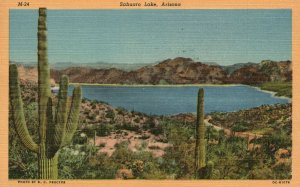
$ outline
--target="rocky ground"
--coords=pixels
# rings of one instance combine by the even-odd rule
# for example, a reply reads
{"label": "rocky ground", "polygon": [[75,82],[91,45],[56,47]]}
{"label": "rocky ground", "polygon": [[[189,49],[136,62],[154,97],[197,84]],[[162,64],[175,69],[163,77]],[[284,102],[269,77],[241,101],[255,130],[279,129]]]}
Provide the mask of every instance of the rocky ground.
{"label": "rocky ground", "polygon": [[258,134],[265,134],[272,133],[276,129],[285,128],[291,128],[292,122],[292,104],[291,103],[287,104],[265,105],[258,107],[252,108],[235,112],[219,113],[220,112],[212,113],[209,122],[216,125],[221,127],[228,128],[238,131],[246,131]]}

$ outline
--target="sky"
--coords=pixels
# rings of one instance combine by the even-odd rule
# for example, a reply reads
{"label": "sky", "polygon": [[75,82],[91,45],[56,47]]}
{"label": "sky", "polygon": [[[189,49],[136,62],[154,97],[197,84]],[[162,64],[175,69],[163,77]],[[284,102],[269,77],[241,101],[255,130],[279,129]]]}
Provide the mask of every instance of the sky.
{"label": "sky", "polygon": [[[48,55],[49,63],[68,62],[83,64],[96,62],[117,63],[155,63],[169,58],[184,57],[191,58],[196,61],[205,62],[215,62],[221,65],[228,65],[238,63],[254,62],[258,63],[264,60],[291,60],[292,38],[291,10],[284,9],[265,10],[260,10],[48,10],[47,20],[48,32]],[[10,60],[25,63],[37,61],[37,28],[38,10],[22,10],[10,9]]]}

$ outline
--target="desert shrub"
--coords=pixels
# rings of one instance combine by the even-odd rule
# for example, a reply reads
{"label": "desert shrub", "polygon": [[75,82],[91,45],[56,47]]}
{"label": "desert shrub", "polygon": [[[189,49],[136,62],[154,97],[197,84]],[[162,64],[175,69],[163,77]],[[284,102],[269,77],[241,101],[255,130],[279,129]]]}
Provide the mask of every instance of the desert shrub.
{"label": "desert shrub", "polygon": [[90,138],[94,137],[95,131],[95,127],[90,125],[88,126],[87,126],[83,129],[82,130],[83,134],[84,133]]}
{"label": "desert shrub", "polygon": [[87,169],[88,168],[83,175],[82,178],[89,179],[114,179],[116,175],[118,169],[118,165],[110,158],[105,154],[103,153],[101,153],[94,156],[89,157],[89,158],[86,165],[87,165]]}
{"label": "desert shrub", "polygon": [[106,111],[106,113],[105,117],[107,118],[114,119],[115,118],[115,114],[113,110],[110,109]]}
{"label": "desert shrub", "polygon": [[82,98],[82,103],[86,103],[90,100],[85,97]]}
{"label": "desert shrub", "polygon": [[160,124],[156,124],[155,122],[155,118],[153,117],[149,117],[143,126],[144,131],[145,130],[149,130],[152,134],[157,135],[162,134],[163,132],[163,128],[162,126],[164,125]]}
{"label": "desert shrub", "polygon": [[129,149],[128,148],[128,142],[126,141],[124,141],[118,144],[115,144],[115,148],[116,148],[111,157],[114,162],[119,164],[122,165],[128,165],[128,163],[132,162],[133,158],[133,152]]}
{"label": "desert shrub", "polygon": [[281,148],[285,148],[286,149],[291,147],[292,145],[291,135],[286,132],[287,131],[281,130],[280,131],[276,131],[273,133],[269,135],[264,136],[256,140],[258,143],[262,144],[262,146],[266,154],[272,157],[274,157],[275,152]]}
{"label": "desert shrub", "polygon": [[146,141],[142,141],[140,145],[136,147],[138,148],[136,149],[140,152],[139,153],[143,151],[146,151],[144,150],[148,147],[148,143]]}
{"label": "desert shrub", "polygon": [[82,131],[78,131],[76,132],[75,132],[72,140],[73,142],[73,144],[85,144],[87,143],[88,139],[87,135],[83,132]]}
{"label": "desert shrub", "polygon": [[273,173],[271,168],[264,166],[256,166],[254,169],[249,172],[248,178],[251,179],[272,179],[273,177]]}
{"label": "desert shrub", "polygon": [[28,150],[29,149],[24,148],[22,144],[19,144],[19,146],[10,146],[9,149],[9,171],[8,175],[9,179],[37,179],[38,168],[37,161],[37,155]]}
{"label": "desert shrub", "polygon": [[157,125],[156,127],[152,128],[150,128],[150,132],[155,135],[159,135],[163,133],[163,129],[161,125]]}
{"label": "desert shrub", "polygon": [[194,133],[193,129],[189,127],[184,127],[182,123],[171,121],[165,121],[162,125],[169,141],[173,145],[165,149],[165,153],[163,156],[163,160],[161,164],[161,168],[164,168],[165,172],[169,175],[171,175],[175,178],[193,178],[194,174],[194,148],[195,144],[193,139],[191,139]]}
{"label": "desert shrub", "polygon": [[72,179],[81,178],[84,173],[86,169],[85,163],[86,163],[88,157],[88,153],[80,150],[80,147],[64,147],[60,152],[59,156],[59,160],[62,160],[62,162],[59,162],[58,168],[59,174],[59,178],[62,179]]}
{"label": "desert shrub", "polygon": [[122,134],[122,130],[118,129],[114,132],[117,134]]}
{"label": "desert shrub", "polygon": [[291,162],[288,162],[284,163],[277,164],[273,167],[273,171],[275,175],[275,178],[278,179],[291,179],[292,177],[291,166]]}
{"label": "desert shrub", "polygon": [[140,122],[140,118],[138,117],[133,120],[135,123],[139,123]]}
{"label": "desert shrub", "polygon": [[123,180],[129,179],[133,179],[134,177],[132,171],[132,170],[124,168],[120,168],[122,169],[118,169],[116,175],[116,179],[125,179]]}
{"label": "desert shrub", "polygon": [[98,146],[101,148],[105,147],[106,145],[106,143],[102,143]]}
{"label": "desert shrub", "polygon": [[237,123],[233,125],[232,130],[232,131],[239,132],[244,132],[249,130],[249,124],[245,123]]}
{"label": "desert shrub", "polygon": [[140,127],[138,125],[134,125],[130,123],[126,123],[121,127],[125,130],[127,130],[136,132],[140,133],[141,131]]}
{"label": "desert shrub", "polygon": [[92,104],[91,110],[92,108],[93,110],[97,108],[97,105],[93,103]]}
{"label": "desert shrub", "polygon": [[133,174],[136,178],[140,178],[144,170],[144,162],[141,160],[134,160],[130,167],[131,171],[132,169]]}
{"label": "desert shrub", "polygon": [[96,120],[97,115],[94,113],[91,114],[90,112],[89,115],[87,117],[88,119],[93,121]]}
{"label": "desert shrub", "polygon": [[117,107],[116,110],[118,114],[123,115],[128,111],[126,109],[121,107]]}
{"label": "desert shrub", "polygon": [[143,171],[142,178],[145,179],[166,179],[168,177],[166,173],[165,173],[163,169],[161,169],[160,164],[156,162],[146,162],[144,168],[144,173]]}
{"label": "desert shrub", "polygon": [[146,121],[144,125],[143,124],[143,129],[146,130],[151,129],[149,128],[154,128],[155,127],[155,123],[154,118],[150,116]]}
{"label": "desert shrub", "polygon": [[97,124],[95,127],[96,132],[97,136],[106,136],[110,135],[113,129],[114,129],[112,125],[110,124]]}
{"label": "desert shrub", "polygon": [[217,140],[219,139],[219,133],[216,129],[211,126],[208,126],[206,129],[206,138],[208,141],[212,139]]}
{"label": "desert shrub", "polygon": [[126,137],[128,134],[128,132],[125,131],[124,134]]}

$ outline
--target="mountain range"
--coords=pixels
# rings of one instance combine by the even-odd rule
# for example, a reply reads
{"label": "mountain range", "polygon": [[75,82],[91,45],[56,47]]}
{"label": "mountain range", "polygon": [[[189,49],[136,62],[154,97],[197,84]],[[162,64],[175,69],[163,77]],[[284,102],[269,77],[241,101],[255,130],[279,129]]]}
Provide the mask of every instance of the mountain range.
{"label": "mountain range", "polygon": [[[77,83],[88,83],[111,84],[151,84],[155,85],[160,84],[212,84],[222,84],[237,83],[253,85],[271,81],[291,81],[292,77],[292,62],[288,60],[286,61],[278,61],[264,60],[259,63],[243,63],[226,66],[221,66],[217,64],[207,64],[199,62],[196,62],[189,58],[178,57],[173,59],[167,59],[155,64],[147,64],[149,65],[139,67],[140,64],[130,70],[128,69],[112,67],[100,68],[96,68],[88,66],[80,66],[73,64],[75,67],[68,67],[64,69],[58,68],[51,68],[51,76],[55,82],[59,81],[60,76],[64,74],[69,76],[70,82]],[[30,79],[34,79],[38,76],[34,74],[36,71],[34,67],[24,67],[23,65],[19,65],[20,76],[25,76]]]}

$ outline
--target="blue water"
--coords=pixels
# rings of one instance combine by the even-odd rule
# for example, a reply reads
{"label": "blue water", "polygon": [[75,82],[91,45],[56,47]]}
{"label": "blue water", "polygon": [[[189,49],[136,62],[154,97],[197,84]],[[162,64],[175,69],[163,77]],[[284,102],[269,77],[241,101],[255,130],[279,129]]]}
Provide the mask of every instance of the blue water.
{"label": "blue water", "polygon": [[[141,112],[149,114],[164,115],[191,112],[196,112],[197,94],[199,86],[173,87],[136,87],[114,86],[96,86],[84,85],[82,87],[83,97],[93,100],[105,101],[113,106]],[[239,85],[240,86],[203,86],[205,93],[205,113],[208,113],[216,111],[234,111],[259,106],[265,104],[288,103],[289,99],[274,97],[269,93],[263,92],[252,87]]]}

